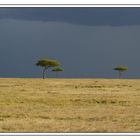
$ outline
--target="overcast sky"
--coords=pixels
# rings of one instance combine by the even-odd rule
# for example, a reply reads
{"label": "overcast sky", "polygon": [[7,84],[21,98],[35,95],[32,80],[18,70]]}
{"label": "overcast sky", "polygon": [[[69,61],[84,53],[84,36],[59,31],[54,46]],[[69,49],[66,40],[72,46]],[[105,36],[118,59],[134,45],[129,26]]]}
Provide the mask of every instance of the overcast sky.
{"label": "overcast sky", "polygon": [[[92,78],[96,77],[103,78],[113,78],[117,77],[117,73],[112,68],[118,65],[123,65],[129,68],[128,72],[124,73],[124,77],[129,78],[140,78],[140,8],[0,8],[0,77],[41,77],[42,68],[34,66],[38,59],[45,58],[51,58],[59,60],[65,71],[59,74],[60,77],[71,77]],[[47,76],[52,77],[56,76],[50,70]]]}

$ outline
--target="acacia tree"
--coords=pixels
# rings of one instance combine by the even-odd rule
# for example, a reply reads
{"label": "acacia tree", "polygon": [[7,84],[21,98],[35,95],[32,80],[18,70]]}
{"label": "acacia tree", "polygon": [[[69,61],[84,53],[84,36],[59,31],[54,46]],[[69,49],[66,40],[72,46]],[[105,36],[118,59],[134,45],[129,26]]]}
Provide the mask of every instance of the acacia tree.
{"label": "acacia tree", "polygon": [[62,72],[64,70],[62,68],[58,67],[51,70],[54,72],[56,72],[56,77],[58,77],[58,72]]}
{"label": "acacia tree", "polygon": [[59,62],[57,60],[49,59],[40,59],[42,60],[37,60],[39,61],[35,64],[38,66],[44,67],[43,68],[42,75],[44,80],[45,77],[45,72],[49,69],[47,68],[59,66]]}
{"label": "acacia tree", "polygon": [[122,71],[123,72],[128,70],[128,67],[120,66],[116,67],[113,69],[119,72],[119,77],[120,79],[122,75]]}

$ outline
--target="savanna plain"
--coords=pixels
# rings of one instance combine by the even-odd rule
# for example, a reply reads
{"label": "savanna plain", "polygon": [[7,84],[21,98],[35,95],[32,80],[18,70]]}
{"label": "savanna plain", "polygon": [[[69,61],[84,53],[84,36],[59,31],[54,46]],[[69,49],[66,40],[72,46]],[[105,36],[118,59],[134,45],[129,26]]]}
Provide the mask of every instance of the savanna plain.
{"label": "savanna plain", "polygon": [[44,79],[34,78],[0,78],[0,132],[140,132],[140,80],[120,79],[62,79],[48,78]]}

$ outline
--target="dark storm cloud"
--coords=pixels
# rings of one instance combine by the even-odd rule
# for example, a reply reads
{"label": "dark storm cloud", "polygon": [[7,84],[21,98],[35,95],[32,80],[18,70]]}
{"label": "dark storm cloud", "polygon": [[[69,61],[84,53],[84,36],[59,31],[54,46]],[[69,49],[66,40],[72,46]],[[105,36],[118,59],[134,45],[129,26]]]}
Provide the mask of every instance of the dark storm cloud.
{"label": "dark storm cloud", "polygon": [[[117,73],[112,68],[118,65],[123,65],[129,67],[129,71],[123,75],[129,78],[139,78],[140,76],[139,72],[140,68],[139,62],[140,58],[139,51],[140,53],[140,38],[139,40],[140,32],[140,26],[82,26],[71,24],[56,22],[42,22],[19,20],[15,20],[8,19],[4,20],[0,20],[0,62],[1,66],[0,71],[0,77],[42,77],[42,69],[34,65],[38,59],[45,58],[57,59],[62,64],[60,65],[64,68],[64,72],[60,74],[60,77],[90,77],[88,78],[97,77],[111,77],[117,77]],[[49,77],[53,77],[55,76],[50,70],[48,74]]]}
{"label": "dark storm cloud", "polygon": [[28,20],[43,21],[45,22],[50,21],[63,22],[75,24],[88,25],[92,26],[95,25],[106,25],[113,26],[132,25],[140,25],[140,8],[94,8],[96,7],[88,8],[50,8],[46,7],[48,8],[0,8],[0,19],[10,18],[11,19]]}
{"label": "dark storm cloud", "polygon": [[[43,58],[50,58],[59,60],[64,70],[60,77],[104,77],[116,77],[117,73],[112,68],[118,65],[128,66],[129,70],[124,76],[131,78],[140,78],[140,73],[139,75],[140,67],[139,63],[140,57],[139,53],[140,51],[140,38],[139,40],[140,32],[140,8],[0,8],[0,62],[1,66],[0,71],[0,77],[40,77],[42,73],[42,69],[35,66],[36,60]],[[49,71],[48,74],[49,77],[54,77],[54,74]],[[80,26],[82,25],[91,25],[89,26]]]}

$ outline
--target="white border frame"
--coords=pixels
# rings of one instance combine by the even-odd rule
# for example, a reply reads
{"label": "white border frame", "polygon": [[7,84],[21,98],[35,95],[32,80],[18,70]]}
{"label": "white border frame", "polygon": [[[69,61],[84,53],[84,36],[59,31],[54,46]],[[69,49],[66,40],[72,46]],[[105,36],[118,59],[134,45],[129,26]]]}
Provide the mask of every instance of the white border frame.
{"label": "white border frame", "polygon": [[[71,4],[73,3],[67,4],[62,3],[57,4],[47,3],[49,4],[43,3],[45,4],[41,3],[35,4],[37,3],[30,4],[30,2],[29,1],[26,5],[26,3],[18,3],[20,4],[15,3],[15,2],[11,4],[7,3],[7,1],[5,2],[0,2],[0,8],[3,7],[7,8],[10,7],[140,7],[140,2],[139,0],[139,4],[137,0],[138,5],[137,3],[136,5],[136,0],[132,1],[135,3],[130,4],[132,3],[126,4],[128,3],[123,4],[123,1],[120,5],[119,3],[115,4],[114,3],[112,4],[107,3],[103,4],[100,4],[96,2],[99,0],[95,1],[94,0],[94,4],[84,3],[86,4]],[[109,132],[105,133],[70,133],[72,132],[66,133],[42,133],[44,132],[40,133],[18,133],[14,132],[8,133],[4,132],[6,133],[0,133],[0,136],[140,136],[140,132],[138,133],[133,133],[135,132],[129,133],[107,133]]]}
{"label": "white border frame", "polygon": [[16,133],[12,132],[10,133],[0,133],[0,136],[140,136],[140,133],[110,133],[112,132],[108,133],[110,132],[104,133],[73,133],[69,132],[63,133],[54,133],[56,132],[52,133],[54,132],[50,133],[45,132],[47,133],[42,132],[38,133],[25,133],[27,132],[23,133]]}
{"label": "white border frame", "polygon": [[140,7],[140,4],[0,4],[0,7],[6,7],[4,8],[9,7]]}
{"label": "white border frame", "polygon": [[0,3],[1,4],[62,4],[60,5],[64,4],[68,5],[70,4],[74,5],[74,4],[78,5],[77,4],[100,4],[100,5],[103,4],[113,4],[113,5],[117,4],[121,5],[119,4],[140,4],[140,1],[138,0],[19,0],[21,1],[17,0],[1,0]]}

